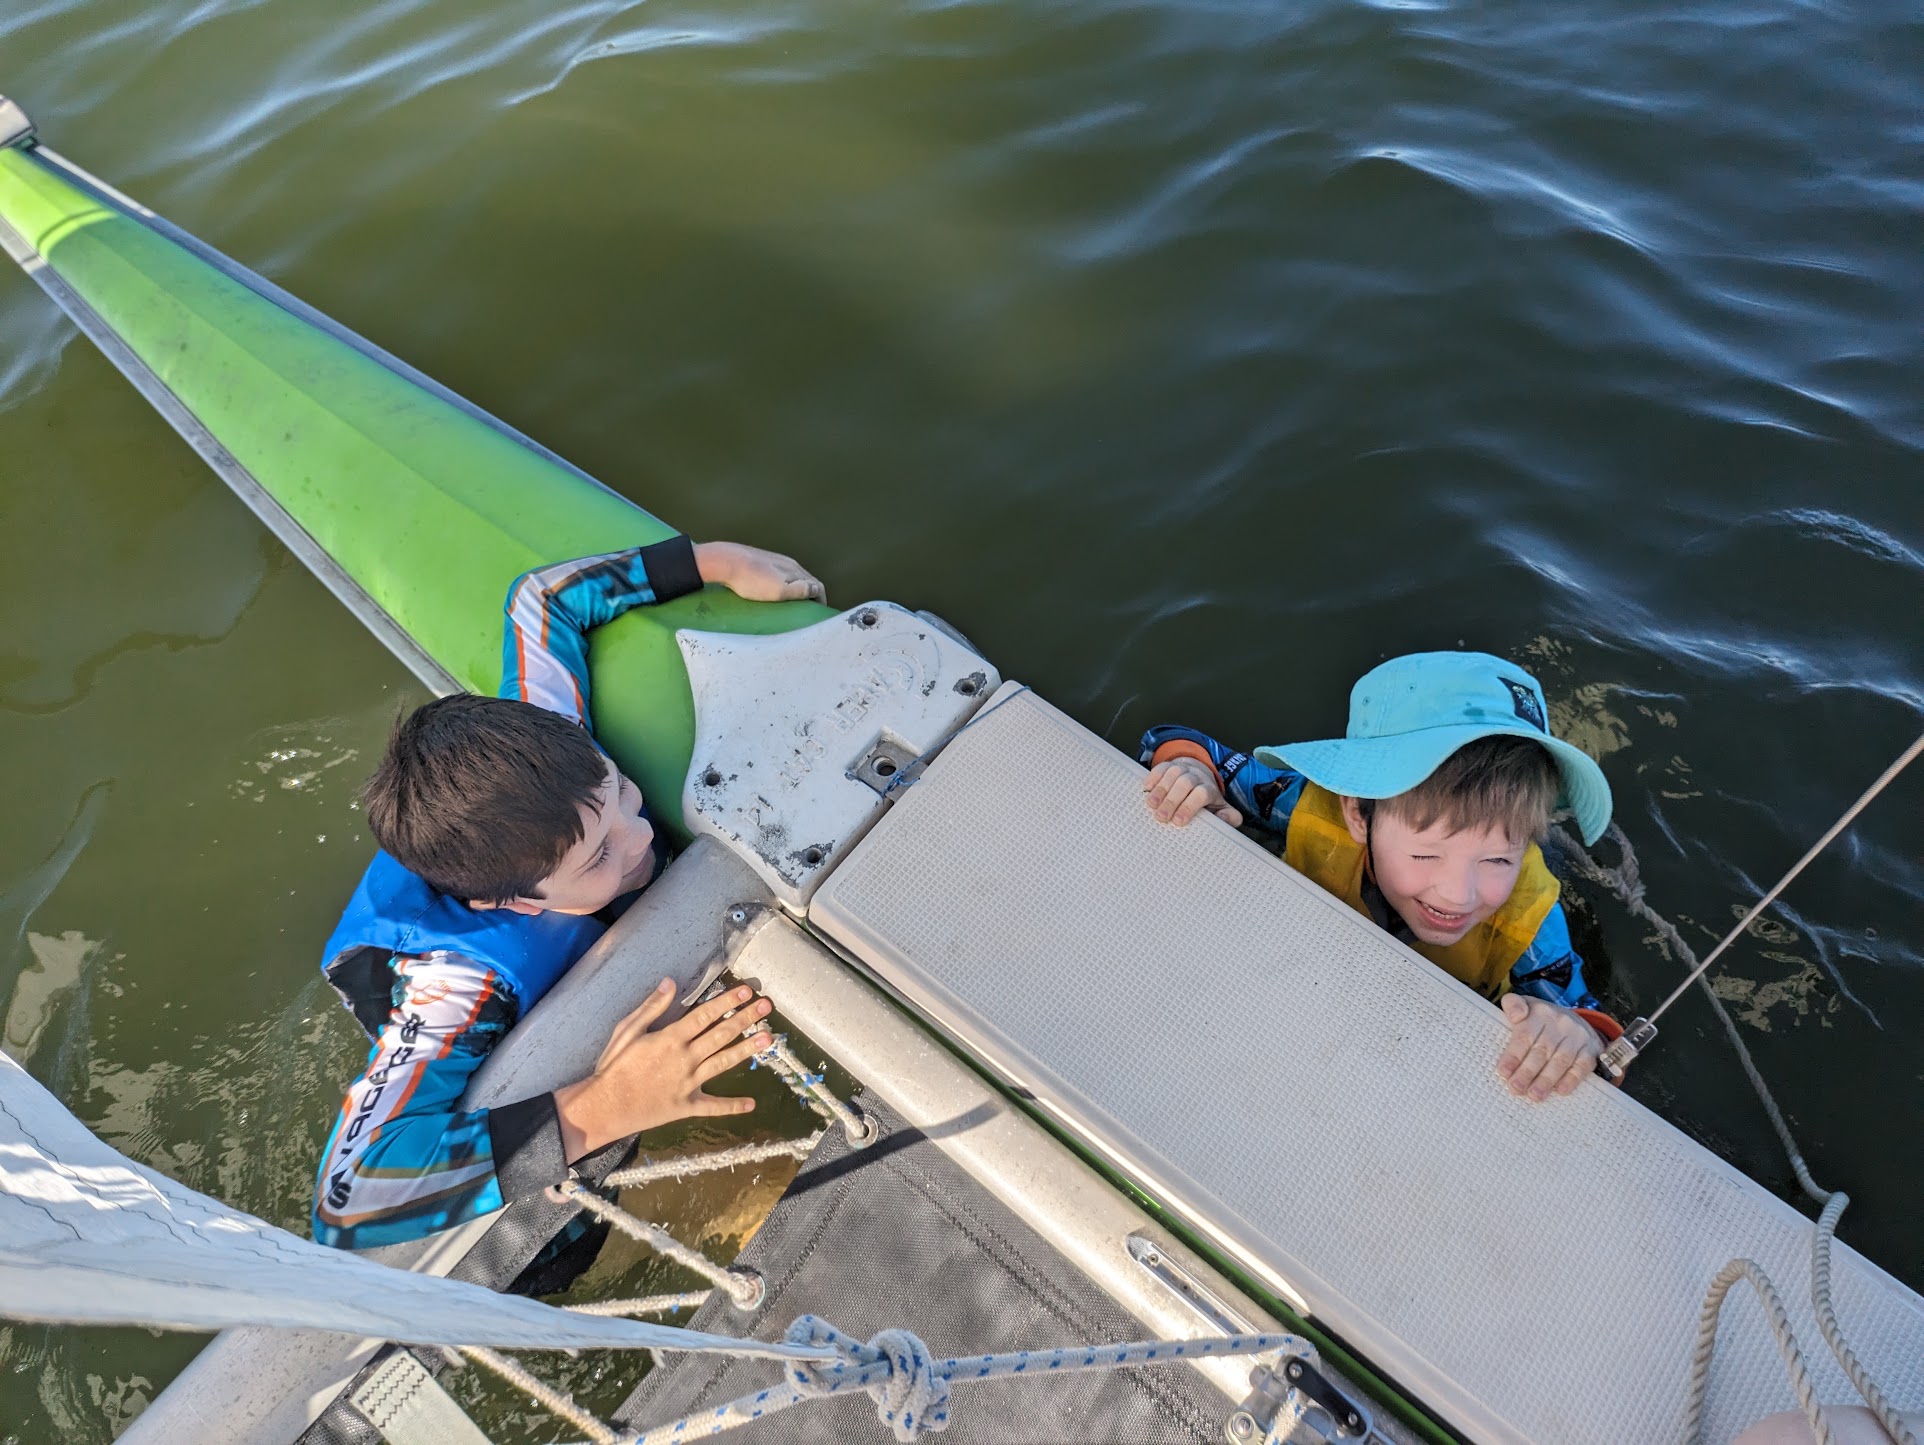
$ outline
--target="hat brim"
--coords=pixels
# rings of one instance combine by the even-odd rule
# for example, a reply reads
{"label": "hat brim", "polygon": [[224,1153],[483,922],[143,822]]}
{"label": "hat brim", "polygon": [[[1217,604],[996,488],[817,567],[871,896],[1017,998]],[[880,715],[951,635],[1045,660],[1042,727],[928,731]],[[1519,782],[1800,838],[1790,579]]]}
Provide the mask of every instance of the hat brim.
{"label": "hat brim", "polygon": [[1340,738],[1255,748],[1253,757],[1268,766],[1290,768],[1335,794],[1374,799],[1391,797],[1413,790],[1460,747],[1487,736],[1518,736],[1545,746],[1555,760],[1563,787],[1559,803],[1570,808],[1586,846],[1595,843],[1608,827],[1612,809],[1611,789],[1599,765],[1579,748],[1520,723],[1513,726],[1480,723],[1431,728],[1379,738]]}

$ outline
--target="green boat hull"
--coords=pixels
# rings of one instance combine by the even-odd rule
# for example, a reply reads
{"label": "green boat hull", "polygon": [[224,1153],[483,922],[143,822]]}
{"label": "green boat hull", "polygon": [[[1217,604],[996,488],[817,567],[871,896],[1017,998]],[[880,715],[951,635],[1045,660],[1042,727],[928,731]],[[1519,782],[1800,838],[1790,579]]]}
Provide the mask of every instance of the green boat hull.
{"label": "green boat hull", "polygon": [[[518,433],[30,142],[0,149],[0,239],[238,493],[432,689],[494,692],[501,678],[501,605],[515,576],[549,562],[660,541],[675,530]],[[597,736],[648,797],[659,819],[685,836],[679,805],[694,743],[694,706],[674,633],[681,628],[761,634],[792,630],[831,614],[814,603],[756,604],[713,586],[660,607],[637,610],[596,631],[591,646]]]}

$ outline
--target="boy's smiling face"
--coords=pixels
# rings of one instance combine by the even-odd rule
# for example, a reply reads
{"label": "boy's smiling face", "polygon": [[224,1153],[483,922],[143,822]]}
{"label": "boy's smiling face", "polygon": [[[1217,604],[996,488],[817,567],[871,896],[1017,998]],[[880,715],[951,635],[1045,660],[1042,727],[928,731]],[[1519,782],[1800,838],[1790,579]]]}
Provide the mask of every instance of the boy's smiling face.
{"label": "boy's smiling face", "polygon": [[1491,825],[1453,830],[1442,820],[1417,830],[1392,809],[1379,803],[1367,824],[1357,799],[1343,797],[1344,818],[1353,840],[1373,850],[1375,880],[1391,908],[1402,917],[1418,940],[1438,947],[1453,944],[1495,913],[1509,897],[1516,884],[1529,841],[1514,841],[1501,827]]}
{"label": "boy's smiling face", "polygon": [[[654,828],[643,812],[641,790],[608,760],[606,777],[593,803],[579,806],[584,833],[540,884],[536,896],[517,898],[499,906],[511,911],[531,915],[546,911],[577,915],[593,914],[620,896],[646,884],[655,867]],[[471,901],[471,907],[486,908],[497,905]]]}

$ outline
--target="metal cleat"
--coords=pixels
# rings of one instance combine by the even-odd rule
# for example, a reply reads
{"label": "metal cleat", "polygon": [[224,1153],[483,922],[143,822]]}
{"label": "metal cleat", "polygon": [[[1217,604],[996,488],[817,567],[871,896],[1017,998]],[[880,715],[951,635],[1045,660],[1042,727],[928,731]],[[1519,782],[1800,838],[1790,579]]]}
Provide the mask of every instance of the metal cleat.
{"label": "metal cleat", "polygon": [[1340,1442],[1367,1440],[1373,1429],[1368,1410],[1335,1387],[1321,1372],[1315,1350],[1306,1348],[1305,1353],[1285,1355],[1277,1366],[1259,1365],[1251,1376],[1251,1394],[1226,1423],[1224,1433],[1231,1445],[1336,1445]]}

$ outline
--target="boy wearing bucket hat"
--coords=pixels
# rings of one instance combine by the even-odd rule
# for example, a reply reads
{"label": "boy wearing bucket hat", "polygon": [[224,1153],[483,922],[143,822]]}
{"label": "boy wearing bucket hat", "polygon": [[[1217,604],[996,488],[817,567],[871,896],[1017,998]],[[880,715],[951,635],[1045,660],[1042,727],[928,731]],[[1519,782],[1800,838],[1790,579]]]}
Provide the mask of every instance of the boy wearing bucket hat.
{"label": "boy wearing bucket hat", "polygon": [[1237,752],[1190,728],[1155,726],[1142,739],[1146,801],[1159,820],[1184,826],[1202,811],[1282,837],[1285,861],[1466,984],[1501,1004],[1512,1033],[1497,1066],[1513,1092],[1536,1099],[1573,1092],[1620,1029],[1590,995],[1559,899],[1560,887],[1536,844],[1556,804],[1570,807],[1586,845],[1604,833],[1612,810],[1609,786],[1594,760],[1550,733],[1542,688],[1530,673],[1488,653],[1434,652],[1395,658],[1368,673],[1354,686],[1345,737]]}

